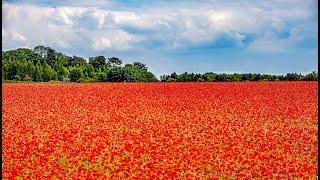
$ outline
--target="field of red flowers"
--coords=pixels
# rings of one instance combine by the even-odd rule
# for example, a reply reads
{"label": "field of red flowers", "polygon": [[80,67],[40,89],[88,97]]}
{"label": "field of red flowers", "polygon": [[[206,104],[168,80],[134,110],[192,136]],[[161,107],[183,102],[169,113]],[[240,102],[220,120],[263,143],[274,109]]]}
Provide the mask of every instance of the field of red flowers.
{"label": "field of red flowers", "polygon": [[264,179],[302,177],[310,179],[318,179],[318,82],[252,82],[238,83],[135,83],[49,84],[45,83],[17,84],[3,84],[2,93],[2,179],[62,179],[67,178],[94,179],[123,178],[160,179],[203,179],[266,178]]}

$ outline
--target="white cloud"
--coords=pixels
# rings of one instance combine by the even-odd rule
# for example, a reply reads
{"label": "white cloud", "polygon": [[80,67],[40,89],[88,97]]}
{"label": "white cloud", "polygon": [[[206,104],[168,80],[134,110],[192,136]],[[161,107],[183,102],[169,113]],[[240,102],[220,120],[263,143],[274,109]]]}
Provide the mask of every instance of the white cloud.
{"label": "white cloud", "polygon": [[[117,29],[116,30],[112,30],[106,31],[96,32],[95,34],[91,33],[91,36],[90,35],[93,50],[98,51],[108,50],[112,50],[123,51],[132,49],[132,47],[131,43],[139,42],[141,38],[137,36],[130,34],[127,32],[120,29],[121,30]],[[86,33],[90,33],[91,32],[88,32]]]}
{"label": "white cloud", "polygon": [[101,51],[106,49],[113,50],[123,50],[130,49],[130,43],[136,41],[135,36],[119,28],[114,27],[104,28],[105,24],[104,16],[109,12],[95,8],[73,7],[60,7],[56,8],[46,7],[40,7],[29,5],[25,5],[5,4],[3,7],[5,15],[4,19],[6,23],[2,28],[4,48],[15,48],[24,45],[29,45],[34,46],[42,44],[54,47],[69,49],[70,48],[77,48],[97,50]]}
{"label": "white cloud", "polygon": [[92,46],[94,50],[101,51],[106,49],[110,47],[111,47],[111,43],[109,39],[105,38],[101,38],[101,39],[95,41]]}
{"label": "white cloud", "polygon": [[62,7],[58,8],[49,8],[52,13],[50,13],[49,18],[49,22],[50,20],[54,23],[64,25],[73,25],[74,21],[73,20],[77,17],[83,14],[86,10],[86,8],[73,8],[65,7]]}
{"label": "white cloud", "polygon": [[295,27],[291,29],[290,28],[288,35],[288,37],[283,38],[279,38],[277,33],[273,32],[266,32],[263,37],[259,38],[258,38],[249,45],[248,49],[251,50],[259,52],[274,53],[282,53],[299,48],[300,45],[303,49],[306,44],[310,44],[311,40],[317,38],[316,31],[315,29],[310,31],[309,29],[306,29],[302,27]]}
{"label": "white cloud", "polygon": [[258,39],[253,42],[248,48],[250,50],[251,50],[259,52],[272,53],[279,53],[286,52],[286,47],[287,49],[289,45],[290,47],[290,43],[286,40],[280,39],[265,39],[261,38],[263,39]]}
{"label": "white cloud", "polygon": [[21,34],[13,32],[11,34],[13,40],[16,41],[23,42],[27,40],[26,37]]}
{"label": "white cloud", "polygon": [[[235,41],[234,45],[245,47],[243,41],[251,35],[257,38],[248,47],[252,50],[257,50],[263,47],[272,51],[277,51],[286,47],[291,43],[295,43],[307,37],[303,34],[310,31],[302,30],[298,25],[317,15],[314,8],[314,1],[293,1],[283,0],[263,1],[255,3],[248,1],[235,2],[231,1],[210,1],[186,4],[181,2],[163,3],[147,6],[142,6],[137,9],[119,9],[117,4],[109,2],[102,8],[98,8],[104,1],[92,1],[90,8],[88,3],[80,3],[78,7],[70,7],[71,2],[57,1],[58,7],[39,6],[35,5],[3,3],[4,10],[2,31],[4,48],[14,48],[24,45],[35,46],[39,44],[68,49],[77,48],[99,51],[108,50],[130,50],[134,48],[143,48],[145,42],[161,42],[163,48],[186,48],[213,42],[222,37],[226,37]],[[287,40],[278,37],[286,31],[290,34]]]}

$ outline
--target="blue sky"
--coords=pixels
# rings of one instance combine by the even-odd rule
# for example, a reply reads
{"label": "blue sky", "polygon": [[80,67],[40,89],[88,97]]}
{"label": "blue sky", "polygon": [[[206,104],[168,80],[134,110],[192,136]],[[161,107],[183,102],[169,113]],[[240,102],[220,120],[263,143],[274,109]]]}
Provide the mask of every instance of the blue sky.
{"label": "blue sky", "polygon": [[2,44],[4,50],[22,47],[32,48],[38,45],[45,45],[70,55],[79,55],[87,58],[92,56],[103,55],[107,57],[116,56],[122,58],[125,63],[140,61],[147,64],[150,70],[158,76],[165,73],[178,72],[206,72],[210,71],[222,73],[246,72],[280,74],[291,72],[306,73],[318,69],[318,12],[316,0],[273,0],[267,1],[245,0],[240,1],[228,0],[187,0],[183,1],[173,0],[161,0],[157,1],[143,0],[93,0],[89,1],[77,0],[29,0],[7,0],[3,5]]}

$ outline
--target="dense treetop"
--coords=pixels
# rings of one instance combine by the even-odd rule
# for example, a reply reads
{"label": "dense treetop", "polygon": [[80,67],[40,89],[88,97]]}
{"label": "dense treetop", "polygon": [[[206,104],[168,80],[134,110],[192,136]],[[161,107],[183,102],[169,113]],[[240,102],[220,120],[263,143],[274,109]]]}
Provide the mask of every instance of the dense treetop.
{"label": "dense treetop", "polygon": [[53,49],[49,47],[42,46],[38,46],[33,49],[34,50],[23,48],[2,52],[2,80],[28,81],[45,82],[51,81],[76,82],[104,82],[108,81],[115,82],[151,82],[158,81],[156,77],[152,73],[148,71],[145,64],[138,62],[134,62],[134,64],[127,64],[122,67],[122,59],[115,57],[107,58],[103,56],[91,57],[89,58],[88,62],[84,58],[76,56],[68,56]]}
{"label": "dense treetop", "polygon": [[[113,57],[107,58],[103,56],[90,57],[88,61],[82,57],[74,56],[68,56],[60,52],[56,52],[53,48],[42,46],[36,46],[33,50],[25,48],[19,48],[14,50],[2,51],[2,80],[26,81],[45,82],[51,81],[74,82],[153,82],[158,81],[154,74],[148,71],[147,65],[137,61],[135,61],[131,64],[122,65],[122,60],[117,57]],[[174,72],[169,75],[161,75],[160,80],[164,82],[204,82],[220,82],[243,81],[296,81],[300,80],[309,81],[318,81],[318,73],[314,71],[306,75],[294,73],[289,73],[285,75],[279,75],[257,74],[248,73],[240,74],[236,73],[232,74],[220,74],[209,72],[202,74],[196,73],[186,73],[178,74]]]}
{"label": "dense treetop", "polygon": [[305,75],[294,73],[288,73],[285,75],[274,75],[264,74],[250,73],[238,74],[240,73],[228,74],[224,73],[220,74],[209,72],[203,74],[187,73],[187,72],[180,74],[174,73],[176,72],[169,74],[171,75],[164,75],[160,77],[160,80],[164,82],[191,82],[189,81],[196,82],[204,82],[202,81],[211,82],[223,82],[244,81],[317,81],[318,79],[318,72],[314,71],[310,73],[306,75]]}

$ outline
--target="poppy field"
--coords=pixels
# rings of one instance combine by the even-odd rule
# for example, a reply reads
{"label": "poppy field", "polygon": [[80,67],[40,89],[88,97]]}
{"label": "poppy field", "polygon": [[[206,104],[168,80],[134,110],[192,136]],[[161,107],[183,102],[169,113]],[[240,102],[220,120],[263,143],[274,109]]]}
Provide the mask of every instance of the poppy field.
{"label": "poppy field", "polygon": [[9,179],[205,179],[284,179],[302,178],[307,179],[318,179],[318,82],[244,82],[220,83],[70,83],[22,83],[2,84],[2,179]]}

